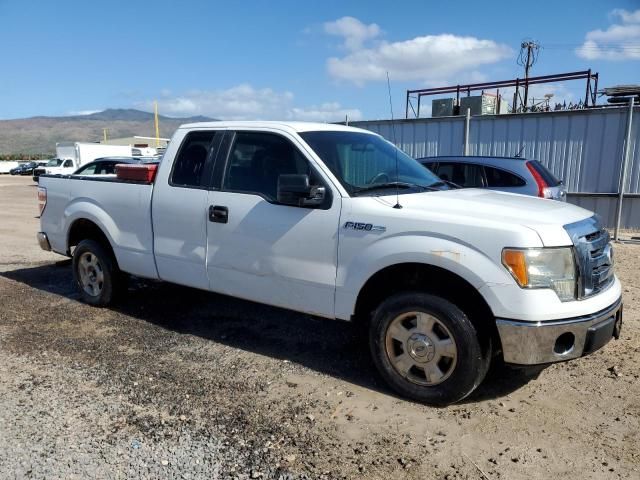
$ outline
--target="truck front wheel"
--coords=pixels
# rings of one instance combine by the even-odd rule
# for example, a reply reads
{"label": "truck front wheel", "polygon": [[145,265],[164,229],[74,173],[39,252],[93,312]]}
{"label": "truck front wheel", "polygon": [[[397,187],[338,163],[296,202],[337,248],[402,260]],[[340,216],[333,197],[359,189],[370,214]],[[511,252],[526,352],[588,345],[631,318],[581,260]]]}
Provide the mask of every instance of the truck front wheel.
{"label": "truck front wheel", "polygon": [[122,285],[122,276],[111,254],[99,243],[93,240],[81,240],[73,252],[73,271],[74,281],[80,292],[83,301],[94,306],[102,307],[111,304]]}
{"label": "truck front wheel", "polygon": [[383,301],[374,313],[370,326],[370,347],[374,362],[381,375],[393,389],[402,395],[430,405],[447,405],[461,400],[471,393],[482,381],[489,367],[491,355],[490,348],[482,348],[476,329],[462,310],[444,298],[419,292],[409,292],[394,295]]}

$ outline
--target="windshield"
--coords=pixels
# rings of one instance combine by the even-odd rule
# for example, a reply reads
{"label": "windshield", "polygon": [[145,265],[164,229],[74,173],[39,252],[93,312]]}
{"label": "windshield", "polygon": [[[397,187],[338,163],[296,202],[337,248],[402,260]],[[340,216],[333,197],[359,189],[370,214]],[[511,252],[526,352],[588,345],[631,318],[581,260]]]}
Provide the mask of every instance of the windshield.
{"label": "windshield", "polygon": [[60,159],[51,159],[47,162],[46,166],[49,167],[54,167],[59,166],[62,162],[62,160]]}
{"label": "windshield", "polygon": [[355,195],[365,192],[372,192],[388,187],[403,187],[400,193],[413,193],[427,189],[448,188],[437,176],[389,142],[374,134],[346,131],[311,131],[299,133],[302,137],[323,161],[350,194]]}

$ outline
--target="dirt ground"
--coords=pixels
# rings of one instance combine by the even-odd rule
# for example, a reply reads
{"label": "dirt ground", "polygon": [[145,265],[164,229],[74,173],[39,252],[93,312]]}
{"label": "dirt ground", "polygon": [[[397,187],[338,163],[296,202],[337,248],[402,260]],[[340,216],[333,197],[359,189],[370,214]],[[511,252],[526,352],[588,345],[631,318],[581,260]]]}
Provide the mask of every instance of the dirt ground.
{"label": "dirt ground", "polygon": [[437,409],[397,398],[380,380],[367,356],[365,334],[346,323],[320,320],[283,310],[167,284],[133,281],[126,299],[115,309],[96,309],[80,303],[71,283],[70,261],[39,249],[34,238],[38,227],[35,187],[29,178],[0,176],[0,478],[160,478],[261,478],[588,479],[640,478],[640,293],[638,285],[639,245],[615,245],[616,270],[624,285],[625,321],[621,339],[587,358],[548,367],[535,378],[503,367],[492,372],[475,394],[460,405]]}

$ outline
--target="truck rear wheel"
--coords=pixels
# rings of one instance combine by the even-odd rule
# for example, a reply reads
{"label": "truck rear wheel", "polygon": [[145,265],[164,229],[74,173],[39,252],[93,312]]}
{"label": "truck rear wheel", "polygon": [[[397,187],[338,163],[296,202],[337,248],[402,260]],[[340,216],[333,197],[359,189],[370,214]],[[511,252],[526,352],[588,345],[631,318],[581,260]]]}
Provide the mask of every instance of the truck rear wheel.
{"label": "truck rear wheel", "polygon": [[393,389],[403,396],[431,405],[447,405],[461,400],[471,393],[483,380],[489,367],[491,355],[490,348],[482,348],[476,329],[462,310],[444,298],[419,292],[409,292],[394,295],[383,301],[375,312],[370,325],[370,347],[374,363],[382,376]]}
{"label": "truck rear wheel", "polygon": [[81,240],[73,252],[73,270],[74,280],[80,292],[83,301],[94,306],[102,307],[111,304],[122,287],[122,276],[111,254],[99,243],[93,240]]}

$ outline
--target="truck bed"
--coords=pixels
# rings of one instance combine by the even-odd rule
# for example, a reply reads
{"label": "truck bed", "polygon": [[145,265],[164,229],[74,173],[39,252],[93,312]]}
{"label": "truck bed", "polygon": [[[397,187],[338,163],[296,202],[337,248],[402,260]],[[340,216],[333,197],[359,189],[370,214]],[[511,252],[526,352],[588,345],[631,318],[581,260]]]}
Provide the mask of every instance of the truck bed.
{"label": "truck bed", "polygon": [[107,236],[112,246],[119,266],[122,270],[141,277],[152,278],[158,277],[153,254],[153,234],[151,216],[151,199],[154,185],[121,181],[114,178],[96,178],[42,175],[38,185],[47,189],[47,204],[41,219],[43,230],[47,231],[52,249],[59,253],[69,255],[66,233],[79,218],[93,221]]}

